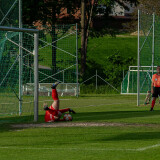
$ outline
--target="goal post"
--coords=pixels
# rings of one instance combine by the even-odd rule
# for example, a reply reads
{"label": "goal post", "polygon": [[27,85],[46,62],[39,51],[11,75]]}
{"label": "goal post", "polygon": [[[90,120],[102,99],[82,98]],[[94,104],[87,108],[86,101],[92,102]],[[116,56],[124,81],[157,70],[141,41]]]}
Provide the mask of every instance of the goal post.
{"label": "goal post", "polygon": [[124,78],[121,85],[121,94],[138,94],[137,81],[137,77],[139,72],[139,93],[140,95],[144,95],[148,93],[146,92],[151,90],[151,84],[153,72],[154,74],[156,71],[156,67],[158,66],[129,66],[129,69]]}
{"label": "goal post", "polygon": [[[8,27],[0,26],[0,31],[2,32],[6,32],[6,33],[1,35],[6,35],[7,31],[8,32],[11,32],[16,33],[14,32],[25,33],[30,33],[34,34],[34,64],[33,62],[34,68],[34,120],[35,122],[38,121],[38,37],[39,31],[36,29],[28,29],[24,28]],[[20,50],[19,51],[18,55],[16,59],[9,70],[5,73],[5,75],[2,79],[0,83],[0,87],[1,87],[9,74],[9,73],[12,69],[12,68],[18,59],[18,57],[20,57],[22,56]],[[6,40],[10,41],[14,46],[18,46],[18,48],[19,48],[26,51],[31,53],[32,52],[26,49],[26,48],[21,45],[20,45],[14,41],[6,37]],[[19,107],[19,114],[21,114],[21,106],[20,106]],[[21,88],[21,85],[20,85],[22,82],[19,83],[19,88]],[[2,44],[3,47],[6,44]],[[18,92],[22,94],[24,93],[20,92]],[[18,72],[21,73],[22,73],[22,71]],[[23,95],[18,95],[20,96],[22,96]],[[8,50],[4,51],[7,52],[7,51]],[[22,67],[20,66],[19,66],[20,68]],[[21,76],[22,75],[18,76],[21,77]],[[18,100],[21,101],[21,99]],[[19,80],[20,81],[23,79]],[[16,97],[19,98],[18,96]],[[3,54],[2,52],[1,54]],[[19,102],[19,106],[20,104]]]}

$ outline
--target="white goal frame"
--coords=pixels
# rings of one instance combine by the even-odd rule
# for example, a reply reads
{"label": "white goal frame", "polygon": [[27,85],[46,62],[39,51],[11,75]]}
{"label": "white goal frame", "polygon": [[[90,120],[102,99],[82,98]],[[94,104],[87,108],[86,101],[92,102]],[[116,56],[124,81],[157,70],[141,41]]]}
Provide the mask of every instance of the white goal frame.
{"label": "white goal frame", "polygon": [[[131,92],[130,89],[130,85],[132,85],[132,86],[134,85],[129,83],[133,82],[133,80],[131,80],[131,72],[137,72],[137,76],[138,74],[138,66],[129,66],[129,69],[126,76],[124,77],[127,78],[127,82],[128,82],[127,84],[126,93],[124,93],[122,92],[123,88],[123,86],[121,83],[121,94],[128,95],[137,95],[138,93],[138,89],[137,92]],[[148,73],[152,73],[152,76],[154,72],[155,74],[157,66],[139,66],[139,73],[143,72],[147,73],[151,81],[152,77],[151,74]],[[147,93],[144,93],[140,92],[141,88],[140,87],[139,93],[140,95],[144,95]],[[142,87],[145,82],[145,78],[142,84]],[[136,86],[134,86],[134,87],[138,87]],[[124,82],[124,79],[123,80]]]}
{"label": "white goal frame", "polygon": [[[37,122],[38,120],[38,82],[39,84],[38,79],[38,44],[39,30],[35,29],[18,28],[14,27],[10,27],[0,26],[0,30],[3,31],[7,31],[20,32],[33,33],[34,35],[34,54],[35,52],[34,57],[34,121]],[[19,87],[22,88],[21,83],[22,85],[22,78],[19,77],[19,79],[21,82],[19,83]],[[21,115],[21,100],[19,103],[19,112]],[[20,100],[23,93],[22,92],[18,92],[20,93]],[[19,48],[21,49],[24,47],[20,45],[19,44]],[[21,69],[21,66],[20,67]]]}

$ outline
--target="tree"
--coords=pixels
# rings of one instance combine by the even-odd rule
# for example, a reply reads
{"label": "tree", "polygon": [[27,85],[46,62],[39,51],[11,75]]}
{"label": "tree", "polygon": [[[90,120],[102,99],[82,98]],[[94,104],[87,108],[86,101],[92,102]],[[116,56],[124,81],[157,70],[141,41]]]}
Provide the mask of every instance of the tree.
{"label": "tree", "polygon": [[23,23],[26,24],[33,24],[33,22],[40,21],[41,23],[46,25],[46,23],[52,26],[50,33],[50,34],[52,38],[52,62],[53,72],[57,71],[56,70],[56,41],[57,37],[55,29],[55,25],[59,19],[59,15],[61,14],[62,10],[66,8],[68,9],[68,13],[73,14],[75,11],[76,13],[76,5],[78,8],[78,3],[77,3],[73,0],[27,0],[23,0]]}
{"label": "tree", "polygon": [[138,0],[81,0],[81,75],[83,76],[85,72],[86,68],[87,50],[88,39],[89,33],[89,29],[91,22],[93,18],[96,14],[92,11],[96,11],[95,7],[96,8],[98,4],[102,4],[106,6],[106,12],[105,16],[108,16],[109,12],[110,14],[111,9],[116,1],[121,7],[122,5],[125,9],[129,9],[126,4],[125,2],[127,2],[133,4],[134,2],[135,6],[138,2]]}
{"label": "tree", "polygon": [[[106,6],[106,15],[107,17],[111,10],[110,10],[114,4],[116,2],[122,6],[126,9],[128,9],[127,5],[124,3],[127,2],[136,4],[138,0],[76,0],[78,1],[70,0],[26,0],[28,1],[23,0],[23,11],[24,9],[23,15],[23,19],[25,24],[31,24],[35,21],[40,20],[44,25],[47,22],[53,26],[51,36],[52,34],[52,42],[54,42],[54,37],[56,37],[55,31],[53,25],[55,25],[59,18],[62,8],[67,8],[70,14],[74,14],[77,10],[81,8],[81,75],[84,75],[85,70],[86,70],[87,50],[88,38],[90,29],[90,25],[93,18],[96,14],[95,12],[98,4],[102,4]],[[52,60],[53,68],[57,69],[56,68],[56,51],[54,45],[52,48]],[[56,43],[53,44],[56,45]]]}
{"label": "tree", "polygon": [[106,60],[106,65],[105,67],[104,74],[106,74],[106,81],[107,81],[116,87],[120,86],[120,84],[122,81],[123,70],[127,71],[128,70],[128,66],[135,64],[136,59],[132,57],[128,57],[124,59],[118,50],[117,51],[116,49],[115,54],[111,55],[107,57],[106,56],[105,62]]}
{"label": "tree", "polygon": [[141,10],[143,10],[143,12],[151,14],[152,14],[154,11],[156,15],[160,15],[160,8],[159,10],[160,6],[160,1],[158,0],[151,1],[149,0],[139,0],[139,4],[138,8]]}

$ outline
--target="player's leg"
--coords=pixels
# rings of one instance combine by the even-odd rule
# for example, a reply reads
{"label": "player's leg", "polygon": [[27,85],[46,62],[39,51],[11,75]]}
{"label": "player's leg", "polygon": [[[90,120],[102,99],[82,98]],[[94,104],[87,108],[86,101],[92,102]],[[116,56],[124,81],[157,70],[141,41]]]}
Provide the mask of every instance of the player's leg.
{"label": "player's leg", "polygon": [[51,86],[52,90],[52,97],[54,101],[52,104],[52,106],[55,110],[59,110],[59,101],[58,94],[56,88],[59,83],[60,82],[57,82],[55,83]]}
{"label": "player's leg", "polygon": [[145,100],[144,105],[146,105],[150,103],[151,95],[151,91],[147,91],[147,94]]}
{"label": "player's leg", "polygon": [[75,114],[76,112],[73,110],[69,108],[65,108],[67,109],[60,109],[59,111],[62,113],[68,112],[68,110],[70,114],[71,113]]}
{"label": "player's leg", "polygon": [[59,110],[59,101],[58,94],[56,89],[52,89],[52,97],[54,101],[52,104],[52,106],[55,110]]}
{"label": "player's leg", "polygon": [[158,97],[157,97],[160,105],[160,87],[158,87]]}
{"label": "player's leg", "polygon": [[151,107],[150,111],[153,111],[154,105],[155,107],[156,97],[152,97],[152,100]]}
{"label": "player's leg", "polygon": [[67,108],[65,109],[60,109],[59,112],[64,113],[69,111],[71,109]]}
{"label": "player's leg", "polygon": [[54,101],[52,104],[52,106],[55,110],[59,110],[59,100],[56,100],[58,101]]}
{"label": "player's leg", "polygon": [[155,105],[156,99],[158,96],[158,90],[159,92],[158,87],[154,87],[153,89],[152,100],[150,112],[151,110],[152,112]]}

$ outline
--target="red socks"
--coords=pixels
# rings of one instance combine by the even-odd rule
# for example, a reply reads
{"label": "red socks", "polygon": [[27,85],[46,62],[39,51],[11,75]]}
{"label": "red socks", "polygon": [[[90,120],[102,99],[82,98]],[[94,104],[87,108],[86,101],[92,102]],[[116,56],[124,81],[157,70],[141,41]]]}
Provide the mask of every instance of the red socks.
{"label": "red socks", "polygon": [[53,100],[59,100],[57,90],[56,89],[52,89],[52,96]]}
{"label": "red socks", "polygon": [[155,100],[152,100],[152,102],[151,107],[154,108],[155,102]]}

